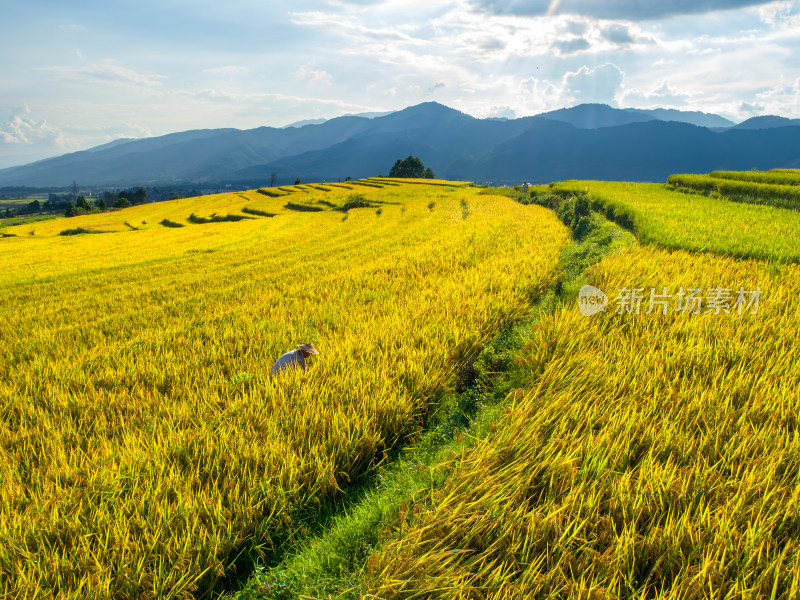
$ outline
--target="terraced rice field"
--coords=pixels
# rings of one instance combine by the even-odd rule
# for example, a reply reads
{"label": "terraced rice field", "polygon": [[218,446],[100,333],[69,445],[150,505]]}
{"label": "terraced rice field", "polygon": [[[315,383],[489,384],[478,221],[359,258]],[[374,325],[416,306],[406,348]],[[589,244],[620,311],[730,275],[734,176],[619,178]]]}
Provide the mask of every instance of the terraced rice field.
{"label": "terraced rice field", "polygon": [[[457,371],[504,323],[524,316],[531,300],[553,282],[559,252],[569,235],[552,214],[458,184],[435,182],[440,185],[366,185],[358,189],[289,187],[276,198],[253,191],[173,201],[10,228],[0,244],[0,474],[0,591],[10,598],[185,598],[209,595],[243,561],[264,558],[301,533],[294,516],[311,510],[383,461],[387,450],[418,430],[427,411],[454,382]],[[304,340],[321,350],[306,372],[292,370],[275,379],[268,374],[275,358]]]}

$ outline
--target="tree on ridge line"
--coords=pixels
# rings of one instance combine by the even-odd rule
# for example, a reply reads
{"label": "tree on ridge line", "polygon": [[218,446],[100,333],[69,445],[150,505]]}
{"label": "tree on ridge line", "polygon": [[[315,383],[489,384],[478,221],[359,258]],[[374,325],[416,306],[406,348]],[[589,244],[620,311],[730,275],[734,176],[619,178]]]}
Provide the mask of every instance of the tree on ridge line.
{"label": "tree on ridge line", "polygon": [[390,171],[389,177],[396,178],[423,178],[432,179],[436,177],[430,168],[426,168],[422,162],[418,157],[409,156],[405,159],[398,159]]}

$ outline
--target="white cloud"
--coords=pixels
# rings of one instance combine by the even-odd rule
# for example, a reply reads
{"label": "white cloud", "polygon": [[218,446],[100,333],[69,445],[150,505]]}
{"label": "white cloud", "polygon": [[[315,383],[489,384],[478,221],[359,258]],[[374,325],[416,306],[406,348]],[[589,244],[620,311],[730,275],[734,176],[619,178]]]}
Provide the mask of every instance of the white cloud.
{"label": "white cloud", "polygon": [[141,73],[123,66],[111,63],[100,63],[81,69],[77,69],[78,73],[90,78],[107,82],[118,82],[140,86],[151,87],[160,85],[166,77],[162,75],[147,73]]}
{"label": "white cloud", "polygon": [[44,120],[37,120],[31,116],[31,110],[25,105],[12,110],[6,120],[0,123],[0,168],[4,168],[27,163],[78,149],[76,148],[74,139],[66,135],[62,129],[49,124]]}
{"label": "white cloud", "polygon": [[100,129],[98,132],[100,136],[98,139],[100,140],[97,145],[123,138],[129,138],[138,139],[150,137],[158,135],[158,132],[150,128],[141,126],[136,124],[123,122],[113,126]]}
{"label": "white cloud", "polygon": [[497,118],[514,119],[516,115],[515,111],[511,107],[507,106],[495,106],[481,116],[484,118]]}
{"label": "white cloud", "polygon": [[546,80],[532,77],[523,80],[519,83],[517,91],[518,104],[524,108],[522,114],[532,114],[564,107],[566,102],[564,96],[562,87]]}
{"label": "white cloud", "polygon": [[166,77],[162,75],[150,73],[141,73],[111,61],[82,66],[58,66],[40,67],[36,70],[51,73],[55,78],[71,82],[91,84],[101,82],[105,84],[119,84],[152,87],[159,86]]}
{"label": "white cloud", "polygon": [[617,94],[620,90],[625,75],[619,67],[612,63],[605,63],[594,68],[590,68],[584,65],[574,72],[569,72],[564,75],[562,81],[563,94],[566,99],[579,103],[585,102],[604,103],[615,105]]}
{"label": "white cloud", "polygon": [[655,108],[659,107],[668,108],[673,108],[684,107],[689,104],[692,98],[700,96],[702,93],[695,91],[684,91],[673,87],[669,81],[665,80],[658,86],[648,90],[643,90],[635,88],[627,89],[621,94],[619,101],[621,106],[640,108]]}
{"label": "white cloud", "polygon": [[763,107],[764,114],[772,114],[800,118],[800,78],[790,82],[783,82],[770,88],[760,92],[755,95],[755,101]]}
{"label": "white cloud", "polygon": [[[414,41],[414,36],[399,26],[387,26],[383,23],[379,26],[369,26],[359,21],[355,15],[317,11],[291,13],[292,21],[296,24],[313,28],[328,29],[335,32],[339,35],[351,39],[357,38],[365,40],[390,41],[405,41],[410,42]],[[414,26],[412,31],[418,27]]]}
{"label": "white cloud", "polygon": [[789,1],[778,1],[766,5],[759,9],[759,15],[763,23],[775,27],[786,29],[790,28],[795,29],[800,25],[800,3]]}
{"label": "white cloud", "polygon": [[515,111],[517,116],[534,114],[571,106],[581,103],[603,103],[617,106],[617,99],[624,88],[625,73],[614,63],[605,63],[593,68],[585,65],[564,74],[557,81],[539,77],[530,77],[519,80],[505,82],[508,97],[515,99],[509,108]]}
{"label": "white cloud", "polygon": [[294,73],[294,77],[299,80],[305,81],[311,84],[315,84],[319,83],[328,84],[332,83],[333,78],[332,78],[331,74],[324,70],[318,69],[308,66],[302,66]]}
{"label": "white cloud", "polygon": [[45,120],[37,121],[29,117],[31,112],[27,105],[14,110],[7,120],[0,127],[0,142],[11,145],[30,146],[44,144],[50,144],[63,149],[69,145],[62,129],[48,125]]}
{"label": "white cloud", "polygon": [[684,0],[665,0],[645,2],[638,0],[608,0],[601,2],[594,0],[469,0],[475,9],[490,14],[497,14],[531,16],[578,15],[599,18],[617,18],[631,20],[651,20],[668,18],[677,15],[698,14],[757,5],[767,4],[772,0],[706,0],[702,2],[696,2]]}
{"label": "white cloud", "polygon": [[[197,91],[177,91],[172,93],[176,98],[196,100],[209,101],[213,104],[221,101],[239,106],[243,108],[263,107],[267,105],[284,103],[294,105],[308,105],[324,106],[339,109],[343,111],[351,111],[366,112],[371,108],[367,105],[349,102],[335,98],[304,96],[276,93],[250,92],[240,92],[226,89],[208,88]],[[226,112],[230,109],[225,107]]]}

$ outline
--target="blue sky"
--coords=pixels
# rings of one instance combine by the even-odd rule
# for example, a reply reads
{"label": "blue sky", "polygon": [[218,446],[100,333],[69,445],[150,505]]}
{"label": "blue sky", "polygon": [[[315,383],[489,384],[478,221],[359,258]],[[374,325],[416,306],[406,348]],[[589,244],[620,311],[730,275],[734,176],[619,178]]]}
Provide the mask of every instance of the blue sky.
{"label": "blue sky", "polygon": [[198,128],[280,126],[299,120],[395,109],[434,100],[476,116],[524,116],[585,102],[601,102],[623,107],[664,107],[717,113],[737,121],[765,113],[800,118],[800,0],[769,2],[746,0],[607,0],[327,0],[286,2],[180,0],[96,1],[9,0],[0,23],[0,168],[101,144],[122,137],[142,137]]}

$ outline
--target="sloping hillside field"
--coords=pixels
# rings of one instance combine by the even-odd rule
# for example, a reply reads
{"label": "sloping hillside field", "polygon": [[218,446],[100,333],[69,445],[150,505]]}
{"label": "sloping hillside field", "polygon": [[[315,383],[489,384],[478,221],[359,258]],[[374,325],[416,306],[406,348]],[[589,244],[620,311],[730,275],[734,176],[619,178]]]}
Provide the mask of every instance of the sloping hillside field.
{"label": "sloping hillside field", "polygon": [[763,291],[757,315],[735,309],[726,314],[647,314],[649,295],[639,314],[600,314],[587,318],[572,304],[540,320],[523,355],[532,387],[515,400],[493,435],[456,459],[450,482],[418,503],[404,529],[370,561],[371,592],[381,598],[646,598],[796,598],[800,593],[799,510],[800,440],[797,434],[800,367],[794,350],[800,319],[796,303],[800,293],[800,270],[794,266],[772,271],[765,263],[636,247],[604,261],[592,272],[592,283],[605,291],[634,287],[676,293],[679,289],[724,287]]}
{"label": "sloping hillside field", "polygon": [[757,197],[761,204],[735,201],[728,197],[716,194],[709,196],[699,193],[683,193],[666,185],[619,182],[569,181],[553,185],[555,190],[588,193],[594,209],[606,214],[609,218],[634,231],[640,243],[656,245],[663,248],[678,249],[779,262],[800,262],[800,210],[767,205],[769,190]]}
{"label": "sloping hillside field", "polygon": [[747,172],[727,171],[715,171],[707,175],[677,174],[669,177],[668,182],[674,187],[711,193],[715,193],[728,198],[747,203],[766,204],[796,209],[800,206],[800,170],[778,169],[769,172],[751,171]]}
{"label": "sloping hillside field", "polygon": [[[550,211],[451,182],[393,182],[383,180],[263,190],[174,201],[5,229],[0,245],[0,587],[5,598],[181,598],[208,593],[231,571],[239,555],[264,556],[298,532],[292,516],[313,507],[374,467],[388,449],[417,430],[425,413],[453,383],[458,369],[505,323],[526,314],[531,300],[554,282],[559,251],[568,243],[568,232]],[[290,371],[275,379],[268,374],[274,359],[300,342],[313,342],[320,351],[306,372]]]}
{"label": "sloping hillside field", "polygon": [[365,565],[365,589],[379,598],[450,598],[693,599],[800,598],[800,437],[798,433],[800,374],[797,337],[800,327],[796,211],[734,202],[723,196],[711,198],[647,184],[567,182],[549,189],[586,194],[592,206],[636,230],[641,242],[605,259],[587,272],[589,282],[610,298],[605,312],[583,317],[575,298],[538,320],[520,357],[529,386],[512,394],[504,419],[495,424],[490,435],[442,466],[452,473],[444,486],[430,489],[405,510],[403,523]]}

